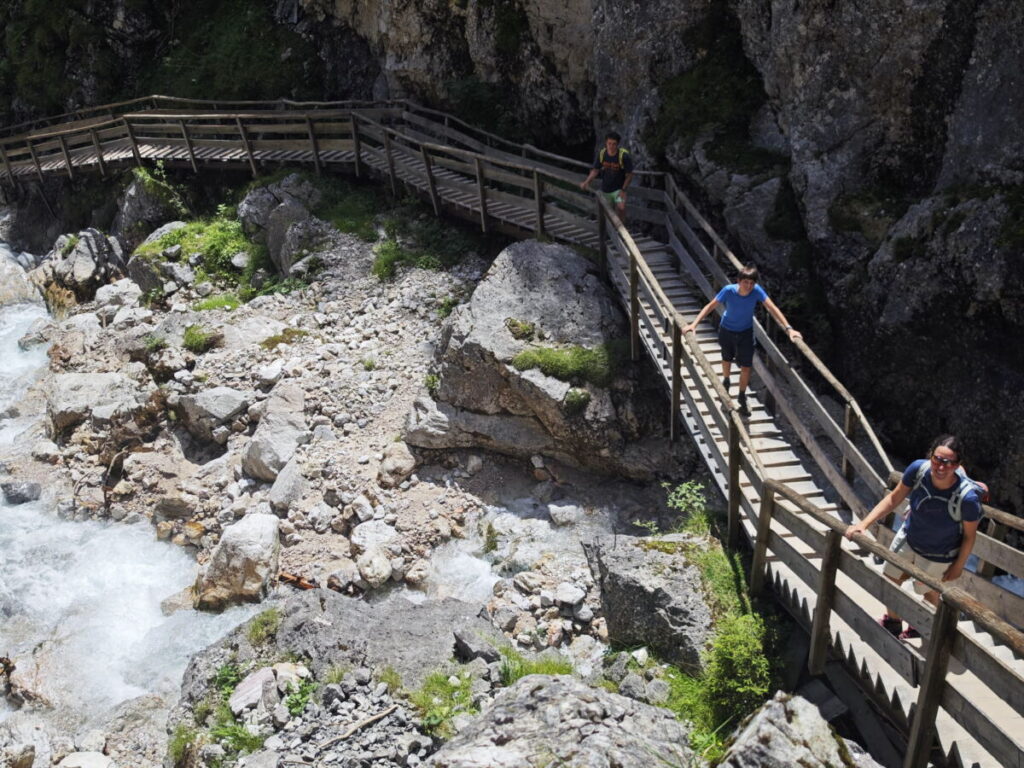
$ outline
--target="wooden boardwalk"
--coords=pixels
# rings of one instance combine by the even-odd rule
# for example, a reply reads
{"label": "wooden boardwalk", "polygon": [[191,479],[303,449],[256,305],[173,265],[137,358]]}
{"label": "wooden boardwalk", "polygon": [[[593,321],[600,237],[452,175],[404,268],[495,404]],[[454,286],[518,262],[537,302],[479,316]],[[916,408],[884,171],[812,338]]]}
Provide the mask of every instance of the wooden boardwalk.
{"label": "wooden boardwalk", "polygon": [[[680,330],[740,265],[738,260],[667,174],[641,172],[631,190],[629,218],[649,235],[631,235],[604,201],[577,188],[589,166],[482,132],[449,116],[405,102],[355,103],[212,103],[155,97],[58,117],[0,139],[0,182],[17,188],[56,174],[102,173],[155,161],[191,169],[247,167],[254,176],[269,166],[298,164],[376,178],[425,198],[435,210],[519,237],[542,237],[596,250],[629,315],[632,357],[648,356],[664,379],[671,404],[666,416],[673,437],[690,434],[729,504],[730,546],[745,538],[754,548],[751,591],[769,589],[810,634],[809,668],[841,688],[856,680],[874,709],[886,713],[890,729],[871,738],[877,759],[888,765],[922,766],[928,764],[1024,767],[1024,600],[991,582],[996,567],[1024,578],[1024,555],[1001,541],[1008,528],[1024,529],[1019,518],[989,508],[987,532],[978,536],[979,567],[955,588],[937,585],[943,596],[938,612],[881,576],[881,559],[903,562],[866,536],[851,544],[840,536],[851,516],[862,516],[889,487],[894,469],[855,400],[804,343],[776,345],[778,330],[759,323],[755,330],[759,346],[749,417],[741,417],[717,375],[719,352],[712,321],[687,338]],[[885,603],[893,605],[922,633],[922,640],[901,643],[874,623]],[[854,711],[859,723],[869,732],[879,721]],[[884,526],[876,532],[884,545],[892,535]]]}

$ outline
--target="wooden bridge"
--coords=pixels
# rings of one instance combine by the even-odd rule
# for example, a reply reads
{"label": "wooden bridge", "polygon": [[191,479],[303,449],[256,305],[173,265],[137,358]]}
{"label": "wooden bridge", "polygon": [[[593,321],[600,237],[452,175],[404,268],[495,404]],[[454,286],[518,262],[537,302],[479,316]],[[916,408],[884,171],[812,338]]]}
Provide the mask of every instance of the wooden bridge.
{"label": "wooden bridge", "polygon": [[[728,501],[730,546],[746,538],[754,549],[750,588],[756,593],[768,588],[810,634],[809,668],[841,689],[855,680],[886,719],[884,727],[861,706],[851,709],[878,760],[887,765],[1024,766],[1024,600],[992,581],[996,569],[1024,578],[1024,554],[1003,541],[1008,530],[1024,531],[1021,518],[990,508],[975,548],[980,563],[953,588],[935,582],[886,550],[892,533],[884,526],[852,543],[841,537],[851,516],[862,517],[899,477],[855,399],[802,341],[780,345],[769,317],[754,327],[759,347],[749,417],[741,417],[715,370],[720,357],[712,322],[686,337],[681,329],[739,266],[739,261],[667,173],[640,173],[630,192],[629,220],[651,235],[631,235],[604,200],[577,187],[590,166],[487,134],[447,115],[404,102],[204,102],[154,97],[69,114],[0,132],[0,182],[18,188],[56,174],[111,173],[120,168],[157,161],[194,170],[240,165],[256,176],[270,165],[297,164],[380,179],[396,193],[400,186],[429,200],[436,214],[447,213],[518,237],[534,236],[584,246],[598,253],[629,314],[632,358],[647,355],[664,379],[669,395],[668,421],[673,439],[688,431]],[[881,576],[881,561],[892,562],[942,593],[938,611]],[[893,606],[923,635],[921,640],[901,642],[875,623],[885,604]]]}

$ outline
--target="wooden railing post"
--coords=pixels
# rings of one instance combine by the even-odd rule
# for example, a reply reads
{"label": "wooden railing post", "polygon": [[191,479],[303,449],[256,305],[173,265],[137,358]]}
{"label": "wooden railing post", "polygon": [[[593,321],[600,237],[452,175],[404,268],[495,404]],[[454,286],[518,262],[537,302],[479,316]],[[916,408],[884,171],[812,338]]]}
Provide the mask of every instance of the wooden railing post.
{"label": "wooden railing post", "polygon": [[179,122],[183,138],[188,152],[190,163],[194,173],[198,174],[198,169],[194,149],[186,124],[184,120],[180,120]]}
{"label": "wooden railing post", "polygon": [[600,265],[603,271],[607,273],[608,264],[607,241],[607,224],[603,207],[599,198],[595,197],[596,205],[596,212],[598,231],[598,252]]}
{"label": "wooden railing post", "polygon": [[388,129],[384,126],[383,130],[384,140],[384,145],[389,177],[391,192],[393,198],[397,198],[397,179],[391,139]]}
{"label": "wooden railing post", "polygon": [[58,138],[63,158],[64,158],[69,179],[74,180],[74,173],[71,158],[67,146],[65,138],[63,135],[59,135]]}
{"label": "wooden railing post", "polygon": [[253,178],[257,178],[259,176],[253,152],[245,127],[242,122],[241,118],[236,118],[236,125],[244,148],[247,156]]}
{"label": "wooden railing post", "polygon": [[829,530],[826,535],[811,632],[808,668],[811,675],[821,675],[824,671],[830,637],[830,619],[835,597],[835,580],[841,552],[842,535],[834,530]]}
{"label": "wooden railing post", "polygon": [[[1000,542],[1004,542],[1009,528],[1003,524],[990,519],[989,527],[987,531],[988,536],[993,539]],[[991,579],[995,574],[995,565],[988,561],[979,559],[976,569],[976,575],[982,578]]]}
{"label": "wooden railing post", "polygon": [[487,224],[487,200],[483,167],[480,156],[475,156],[474,160],[476,176],[478,188],[478,195],[480,211],[480,225],[482,233],[487,233],[488,229]]}
{"label": "wooden railing post", "polygon": [[322,167],[320,159],[319,147],[313,122],[309,114],[305,114],[305,119],[307,127],[307,131],[313,155],[313,159],[316,175],[322,176]]}
{"label": "wooden railing post", "polygon": [[92,141],[96,154],[97,164],[101,174],[101,177],[106,177],[106,167],[101,144],[100,144],[97,133],[94,129],[90,129],[90,133]]}
{"label": "wooden railing post", "polygon": [[26,142],[28,148],[36,170],[39,181],[43,182],[43,174],[39,160],[31,140]]}
{"label": "wooden railing post", "polygon": [[631,358],[634,362],[640,359],[640,342],[639,319],[640,304],[639,299],[639,271],[635,256],[631,251],[628,253],[629,263],[630,314],[630,338]]}
{"label": "wooden railing post", "polygon": [[[844,434],[848,441],[852,442],[856,434],[857,422],[856,414],[850,403],[846,403],[844,410]],[[852,482],[854,478],[854,468],[852,464],[848,459],[844,450],[841,462],[841,470],[844,477],[848,482]]]}
{"label": "wooden railing post", "polygon": [[750,580],[750,593],[752,597],[758,597],[762,595],[766,578],[766,568],[767,550],[770,527],[775,505],[774,492],[769,483],[765,482],[763,486],[754,551],[751,567]]}
{"label": "wooden railing post", "polygon": [[361,147],[361,141],[358,129],[358,119],[356,113],[351,113],[352,133],[354,156],[354,170],[356,178],[361,178],[362,174]]}
{"label": "wooden railing post", "polygon": [[728,485],[727,544],[730,550],[734,550],[738,547],[741,525],[740,513],[741,495],[739,484],[740,456],[740,433],[739,416],[736,411],[729,412],[728,454],[729,466]]}
{"label": "wooden railing post", "polygon": [[671,354],[672,370],[670,413],[670,439],[674,442],[679,439],[680,427],[680,414],[682,379],[681,373],[682,359],[682,333],[678,322],[673,318],[672,325],[672,350]]}
{"label": "wooden railing post", "polygon": [[426,147],[421,145],[421,154],[424,164],[429,193],[436,217],[441,217],[441,210],[436,187],[436,183],[432,171],[432,164],[428,153]]}
{"label": "wooden railing post", "polygon": [[912,718],[903,768],[926,768],[935,736],[935,717],[941,701],[959,610],[946,601],[943,593],[933,622],[927,649],[927,655],[916,706]]}
{"label": "wooden railing post", "polygon": [[7,176],[12,186],[16,188],[18,185],[17,180],[13,173],[7,154],[3,146],[0,146],[0,157],[2,159]]}
{"label": "wooden railing post", "polygon": [[533,170],[533,177],[535,200],[535,213],[536,225],[535,230],[538,238],[545,236],[544,216],[543,183],[539,171]]}
{"label": "wooden railing post", "polygon": [[126,118],[122,120],[125,126],[129,139],[136,165],[140,167],[142,166],[142,160],[133,128]]}

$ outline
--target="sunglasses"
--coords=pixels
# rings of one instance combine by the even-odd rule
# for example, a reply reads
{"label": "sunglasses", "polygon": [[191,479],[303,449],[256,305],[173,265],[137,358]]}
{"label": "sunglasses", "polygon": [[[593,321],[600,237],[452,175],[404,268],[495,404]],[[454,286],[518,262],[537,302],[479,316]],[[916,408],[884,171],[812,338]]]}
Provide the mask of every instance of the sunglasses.
{"label": "sunglasses", "polygon": [[948,466],[955,465],[959,463],[959,459],[951,459],[937,456],[933,454],[930,460],[942,466]]}

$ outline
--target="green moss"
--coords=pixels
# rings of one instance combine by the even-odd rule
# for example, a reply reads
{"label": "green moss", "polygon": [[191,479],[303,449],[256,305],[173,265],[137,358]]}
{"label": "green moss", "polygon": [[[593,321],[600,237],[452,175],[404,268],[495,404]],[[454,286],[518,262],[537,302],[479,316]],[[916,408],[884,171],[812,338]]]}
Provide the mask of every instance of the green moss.
{"label": "green moss", "polygon": [[61,256],[66,257],[75,249],[80,241],[80,237],[77,235],[71,235],[61,249]]}
{"label": "green moss", "polygon": [[510,686],[523,677],[533,674],[552,675],[571,675],[574,670],[572,663],[563,657],[545,656],[529,659],[511,647],[504,647],[499,649],[502,658],[500,668],[500,681],[503,686]]}
{"label": "green moss", "polygon": [[308,336],[308,331],[290,327],[285,329],[280,333],[266,338],[259,343],[263,349],[272,350],[281,344],[293,344],[304,337]]}
{"label": "green moss", "polygon": [[573,387],[566,394],[563,403],[567,413],[571,415],[577,415],[584,412],[591,399],[590,391],[580,388]]}
{"label": "green moss", "polygon": [[166,348],[168,344],[165,338],[152,334],[148,334],[144,339],[145,348],[146,352],[152,354],[160,351]]}
{"label": "green moss", "polygon": [[134,167],[131,172],[133,177],[139,182],[150,196],[160,201],[179,216],[183,218],[189,214],[183,191],[169,181],[162,161],[158,161],[152,169],[144,167]]}
{"label": "green moss", "polygon": [[219,344],[222,337],[218,333],[206,330],[201,325],[193,324],[186,327],[184,331],[182,344],[188,350],[196,354],[203,354]]}
{"label": "green moss", "polygon": [[[472,678],[466,673],[454,675],[442,670],[438,670],[429,674],[418,689],[410,693],[409,700],[418,712],[422,720],[424,730],[431,735],[446,739],[453,735],[451,720],[457,715],[463,713],[475,713],[471,692]],[[452,682],[453,677],[457,682]]]}
{"label": "green moss", "polygon": [[527,341],[532,340],[535,334],[536,329],[535,324],[518,320],[510,317],[505,320],[506,327],[515,339]]}
{"label": "green moss", "polygon": [[927,257],[927,243],[925,238],[909,236],[903,236],[893,241],[892,246],[892,252],[894,259],[898,262],[903,262],[909,259],[922,259]]}
{"label": "green moss", "polygon": [[486,526],[484,539],[483,550],[484,554],[496,551],[498,547],[498,535],[493,523],[493,521],[489,521]]}
{"label": "green moss", "polygon": [[203,311],[219,309],[230,311],[238,308],[241,304],[239,297],[233,293],[225,293],[208,297],[194,304],[193,309],[197,311]]}
{"label": "green moss", "polygon": [[[685,542],[671,541],[655,538],[645,538],[637,542],[637,546],[648,551],[656,551],[668,554],[679,554],[688,551]],[[642,521],[646,523],[652,521]]]}
{"label": "green moss", "polygon": [[829,217],[832,228],[838,231],[858,234],[864,237],[872,246],[877,247],[885,238],[889,230],[905,213],[911,201],[898,191],[876,188],[837,197],[829,207]]}
{"label": "green moss", "polygon": [[621,342],[613,342],[593,348],[574,346],[563,348],[537,347],[525,350],[517,355],[512,361],[512,365],[519,370],[538,368],[546,375],[568,382],[589,382],[597,386],[607,387],[625,359],[625,344]]}
{"label": "green moss", "polygon": [[246,629],[246,635],[250,643],[256,647],[275,637],[281,622],[280,612],[275,606],[253,617]]}
{"label": "green moss", "polygon": [[427,374],[424,378],[424,385],[429,394],[432,398],[436,399],[439,391],[440,381],[439,377],[435,374]]}

